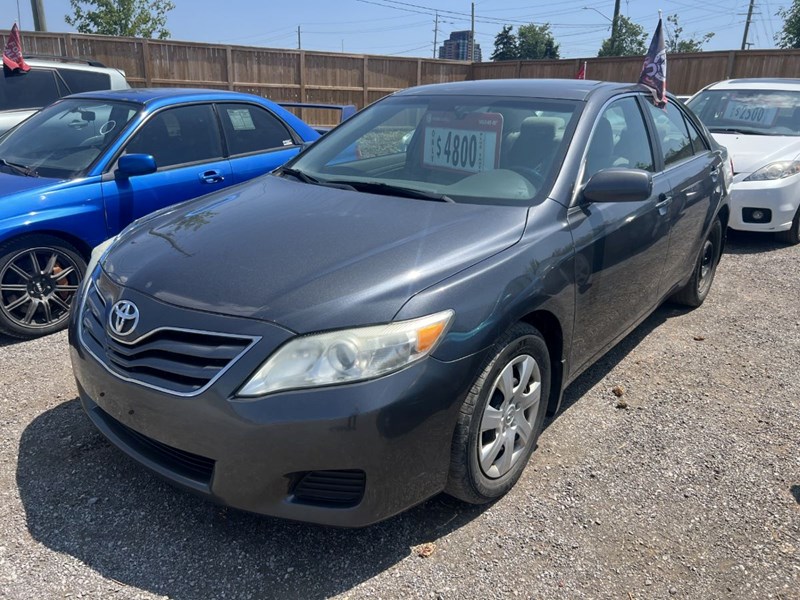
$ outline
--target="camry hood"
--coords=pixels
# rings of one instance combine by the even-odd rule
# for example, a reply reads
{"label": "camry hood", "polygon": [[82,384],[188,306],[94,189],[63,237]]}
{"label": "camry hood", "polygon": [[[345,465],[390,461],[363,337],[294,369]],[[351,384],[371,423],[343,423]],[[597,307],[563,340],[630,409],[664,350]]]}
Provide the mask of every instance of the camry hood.
{"label": "camry hood", "polygon": [[526,223],[527,207],[470,205],[383,196],[300,183],[270,175],[184,205],[144,222],[125,233],[104,260],[103,269],[118,283],[177,306],[274,322],[300,333],[389,321],[411,296],[439,281],[518,242]]}
{"label": "camry hood", "polygon": [[793,160],[800,152],[800,137],[794,136],[728,134],[714,133],[713,136],[721,145],[726,146],[733,161],[735,174],[743,173],[749,174],[770,163],[783,160]]}

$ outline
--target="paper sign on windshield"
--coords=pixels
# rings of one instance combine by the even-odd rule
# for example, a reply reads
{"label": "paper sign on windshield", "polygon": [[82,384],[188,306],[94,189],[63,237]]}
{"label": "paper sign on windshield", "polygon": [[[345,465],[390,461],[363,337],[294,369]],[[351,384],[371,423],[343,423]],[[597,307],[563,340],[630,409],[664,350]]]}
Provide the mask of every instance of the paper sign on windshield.
{"label": "paper sign on windshield", "polygon": [[424,133],[424,150],[422,160],[424,166],[473,173],[496,169],[499,161],[500,143],[503,121],[502,115],[498,113],[470,113],[459,119],[451,113],[439,113],[431,112],[426,117]]}
{"label": "paper sign on windshield", "polygon": [[767,107],[760,105],[750,104],[731,99],[726,106],[723,116],[724,119],[728,120],[765,126],[771,126],[775,120],[779,109],[775,107]]}

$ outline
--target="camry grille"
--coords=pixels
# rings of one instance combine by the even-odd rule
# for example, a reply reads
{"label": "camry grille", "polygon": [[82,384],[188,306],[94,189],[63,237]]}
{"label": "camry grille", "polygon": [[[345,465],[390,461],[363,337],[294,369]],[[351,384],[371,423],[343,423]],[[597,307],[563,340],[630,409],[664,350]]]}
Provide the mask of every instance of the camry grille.
{"label": "camry grille", "polygon": [[112,337],[108,332],[106,302],[95,285],[90,284],[82,309],[79,331],[82,344],[109,371],[120,378],[174,394],[188,396],[199,394],[213,383],[247,350],[256,342],[258,338],[167,327],[155,329],[130,342],[123,342]]}

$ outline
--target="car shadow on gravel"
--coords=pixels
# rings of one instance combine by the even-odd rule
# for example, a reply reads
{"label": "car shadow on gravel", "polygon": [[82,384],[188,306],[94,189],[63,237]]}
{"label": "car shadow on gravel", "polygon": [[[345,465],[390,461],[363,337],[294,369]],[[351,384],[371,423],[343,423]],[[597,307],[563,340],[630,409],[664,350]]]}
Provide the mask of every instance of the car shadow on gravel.
{"label": "car shadow on gravel", "polygon": [[683,316],[692,309],[668,303],[665,303],[582,374],[565,389],[560,410],[545,422],[545,427],[555,420],[599,382],[645,338],[655,329],[671,318]]}
{"label": "car shadow on gravel", "polygon": [[16,338],[0,333],[0,348],[4,347],[11,346],[24,342],[25,340],[20,339]]}
{"label": "car shadow on gravel", "polygon": [[486,507],[473,507],[441,495],[398,516],[368,528],[355,530],[330,528],[278,520],[220,507],[162,482],[116,450],[92,427],[75,398],[39,415],[22,433],[18,455],[17,482],[30,534],[49,549],[75,557],[106,578],[110,593],[126,585],[179,600],[217,598],[323,598],[344,592],[414,554],[414,546],[435,541],[479,516]]}
{"label": "car shadow on gravel", "polygon": [[749,232],[739,231],[729,229],[727,233],[727,241],[725,249],[725,253],[737,255],[759,254],[767,252],[785,249],[789,246],[786,243],[778,241],[772,234],[768,233]]}

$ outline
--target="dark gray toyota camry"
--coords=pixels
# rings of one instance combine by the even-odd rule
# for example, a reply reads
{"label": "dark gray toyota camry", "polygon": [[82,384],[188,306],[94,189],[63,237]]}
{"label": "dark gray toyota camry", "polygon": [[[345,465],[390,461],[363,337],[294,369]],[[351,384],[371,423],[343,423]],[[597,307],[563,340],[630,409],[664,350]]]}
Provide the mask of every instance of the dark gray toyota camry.
{"label": "dark gray toyota camry", "polygon": [[656,109],[646,91],[628,84],[567,80],[500,80],[443,84],[409,89],[379,101],[338,127],[274,174],[144,217],[96,251],[76,303],[70,330],[71,354],[82,403],[90,419],[114,445],[164,478],[225,505],[274,516],[342,526],[362,526],[384,519],[443,491],[470,503],[485,503],[504,495],[517,481],[535,447],[546,412],[558,410],[563,388],[667,299],[698,307],[708,294],[723,246],[728,217],[729,161],[691,112],[678,102]]}

